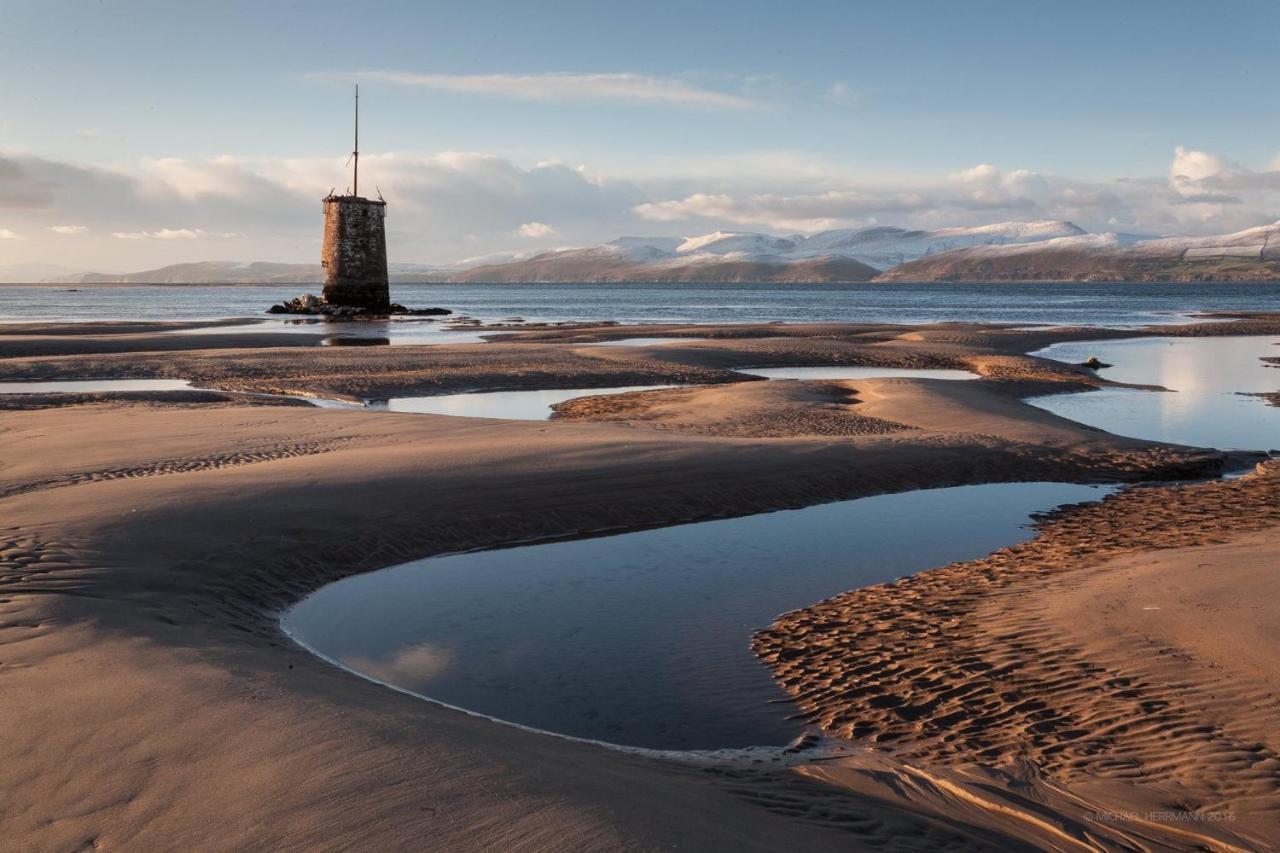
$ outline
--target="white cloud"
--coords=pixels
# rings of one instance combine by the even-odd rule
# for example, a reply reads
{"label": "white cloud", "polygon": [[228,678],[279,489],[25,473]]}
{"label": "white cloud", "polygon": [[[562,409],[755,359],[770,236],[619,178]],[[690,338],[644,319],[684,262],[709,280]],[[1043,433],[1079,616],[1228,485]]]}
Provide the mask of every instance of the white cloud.
{"label": "white cloud", "polygon": [[856,180],[829,169],[821,182],[792,168],[786,173],[793,186],[824,184],[829,188],[787,193],[752,193],[741,185],[716,192],[701,191],[643,202],[633,209],[638,217],[656,223],[680,223],[686,231],[745,225],[781,233],[883,224],[925,228],[1012,220],[1067,219],[1092,230],[1123,230],[1150,233],[1219,233],[1275,220],[1280,209],[1280,171],[1253,172],[1216,155],[1179,149],[1175,153],[1168,177],[1085,181],[1027,169],[1007,169],[985,162],[936,179]]}
{"label": "white cloud", "polygon": [[516,235],[522,237],[538,239],[543,238],[559,236],[559,232],[553,227],[544,223],[535,221],[531,221],[521,224],[516,231]]}
{"label": "white cloud", "polygon": [[[1179,148],[1175,152],[1167,178],[1082,181],[1027,169],[1007,169],[985,162],[933,180],[855,180],[830,169],[822,182],[829,188],[789,193],[759,193],[738,186],[715,192],[699,191],[635,205],[636,216],[654,223],[680,223],[688,231],[745,225],[778,233],[805,232],[882,223],[926,228],[1010,220],[1066,219],[1093,230],[1126,230],[1153,233],[1201,233],[1224,232],[1275,220],[1280,209],[1280,170],[1250,171],[1219,155]],[[815,184],[813,177],[790,168],[787,179],[798,186]]]}
{"label": "white cloud", "polygon": [[154,231],[113,232],[112,237],[117,239],[132,240],[150,239],[171,240],[192,240],[204,237],[206,232],[200,229],[181,228],[181,229],[162,228]]}
{"label": "white cloud", "polygon": [[85,225],[51,225],[48,229],[56,234],[65,235],[77,235],[85,233],[88,229]]}
{"label": "white cloud", "polygon": [[7,228],[0,228],[0,240],[16,240],[23,239],[21,235]]}
{"label": "white cloud", "polygon": [[185,199],[198,200],[213,197],[248,199],[255,196],[264,197],[279,191],[270,181],[254,171],[250,162],[226,155],[206,160],[191,160],[172,158],[144,161],[143,168],[148,182],[143,186],[144,191],[157,194],[176,193]]}
{"label": "white cloud", "polygon": [[833,190],[825,192],[792,195],[776,194],[754,194],[743,196],[697,193],[678,200],[645,203],[634,207],[635,214],[645,219],[669,222],[698,219],[759,227],[784,232],[796,231],[809,233],[836,228],[868,224],[883,216],[911,214],[926,209],[930,203],[926,197],[916,192]]}
{"label": "white cloud", "polygon": [[[42,234],[22,244],[32,260],[53,258],[85,268],[140,269],[196,259],[314,262],[318,257],[322,214],[319,200],[332,187],[343,188],[350,175],[341,158],[236,158],[146,160],[110,169],[0,153],[0,226],[25,231],[30,224]],[[633,182],[600,175],[553,160],[526,167],[497,156],[467,152],[444,152],[428,156],[371,155],[361,161],[361,187],[380,185],[390,205],[388,236],[394,260],[452,261],[468,256],[513,248],[521,224],[550,223],[576,245],[635,227],[631,207],[645,200],[645,193]],[[85,226],[85,237],[71,242],[50,229],[69,222]]]}
{"label": "white cloud", "polygon": [[658,202],[648,202],[635,206],[634,211],[643,218],[658,221],[677,221],[694,217],[718,217],[727,218],[734,214],[735,200],[727,194],[714,194],[696,193],[683,199]]}
{"label": "white cloud", "polygon": [[[1276,158],[1262,171],[1254,171],[1217,154],[1178,147],[1169,171],[1169,187],[1181,197],[1177,200],[1184,205],[1248,205],[1253,201],[1280,190],[1280,158]],[[1200,207],[1200,215],[1214,215],[1212,210]]]}
{"label": "white cloud", "polygon": [[317,79],[361,79],[459,93],[542,101],[591,100],[659,103],[686,106],[737,109],[755,109],[763,106],[760,102],[742,95],[699,87],[676,78],[630,73],[573,73],[569,72],[530,74],[434,74],[398,71],[364,71],[346,75],[331,73],[309,75]]}
{"label": "white cloud", "polygon": [[1176,146],[1173,160],[1170,166],[1169,175],[1171,182],[1196,182],[1221,173],[1231,168],[1231,164],[1222,156],[1201,151],[1187,149],[1182,146]]}

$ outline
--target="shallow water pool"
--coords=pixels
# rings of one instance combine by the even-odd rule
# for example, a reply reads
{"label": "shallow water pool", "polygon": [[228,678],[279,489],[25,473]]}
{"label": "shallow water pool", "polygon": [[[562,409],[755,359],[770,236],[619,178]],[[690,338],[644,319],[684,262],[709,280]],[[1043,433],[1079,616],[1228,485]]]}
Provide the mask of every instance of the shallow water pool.
{"label": "shallow water pool", "polygon": [[737,369],[736,372],[773,379],[824,380],[890,378],[928,378],[954,380],[968,380],[979,379],[978,375],[965,370],[942,369],[922,369],[852,366],[807,366],[801,367],[747,368]]}
{"label": "shallow water pool", "polygon": [[489,716],[571,736],[658,749],[705,749],[783,744],[804,730],[793,707],[749,649],[751,635],[781,613],[854,588],[967,559],[1031,537],[1029,515],[1061,504],[1101,498],[1103,487],[1052,483],[1017,483],[957,487],[872,497],[787,511],[592,538],[431,558],[337,581],[312,594],[285,613],[281,624],[300,644],[351,670],[419,695]]}
{"label": "shallow water pool", "polygon": [[1173,443],[1225,449],[1269,450],[1280,447],[1280,409],[1248,394],[1280,390],[1280,370],[1260,359],[1280,356],[1280,337],[1153,338],[1057,344],[1033,354],[1079,364],[1091,356],[1114,366],[1098,370],[1100,376],[1114,381],[1165,386],[1170,392],[1110,388],[1031,399],[1034,405],[1075,421],[1121,435]]}
{"label": "shallow water pool", "polygon": [[675,387],[671,385],[654,385],[605,388],[528,390],[518,391],[468,393],[417,397],[403,397],[371,402],[369,408],[401,412],[522,420],[546,420],[552,416],[553,405],[575,398],[652,390]]}
{"label": "shallow water pool", "polygon": [[372,346],[376,345],[411,346],[486,343],[485,334],[497,336],[494,332],[479,332],[450,325],[446,322],[415,320],[383,320],[347,321],[297,317],[282,319],[274,318],[254,321],[239,325],[226,325],[170,330],[165,334],[180,335],[206,335],[280,333],[322,335],[321,346]]}
{"label": "shallow water pool", "polygon": [[[467,393],[429,396],[392,398],[384,401],[371,401],[369,406],[390,411],[523,420],[543,420],[551,418],[554,404],[581,397],[626,393],[680,387],[673,385],[652,385],[582,389],[554,389]],[[820,367],[757,368],[740,370],[736,372],[773,379],[847,379],[904,377],[954,379],[977,379],[975,374],[957,370],[925,370],[840,366]]]}

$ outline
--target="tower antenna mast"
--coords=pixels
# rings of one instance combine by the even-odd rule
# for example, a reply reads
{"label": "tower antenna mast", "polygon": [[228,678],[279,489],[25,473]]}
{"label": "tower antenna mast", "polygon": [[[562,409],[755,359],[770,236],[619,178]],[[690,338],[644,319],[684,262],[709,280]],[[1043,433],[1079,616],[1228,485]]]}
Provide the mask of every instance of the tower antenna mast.
{"label": "tower antenna mast", "polygon": [[354,164],[353,169],[353,196],[358,196],[358,161],[359,153],[358,149],[359,129],[359,105],[358,82],[355,86],[355,111],[353,160]]}

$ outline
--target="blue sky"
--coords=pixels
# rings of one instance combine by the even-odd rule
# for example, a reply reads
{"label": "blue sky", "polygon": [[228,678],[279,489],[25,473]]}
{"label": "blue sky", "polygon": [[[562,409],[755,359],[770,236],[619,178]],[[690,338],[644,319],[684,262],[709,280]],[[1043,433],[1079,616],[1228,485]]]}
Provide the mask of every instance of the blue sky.
{"label": "blue sky", "polygon": [[[344,178],[351,82],[361,80],[366,179],[377,183],[392,203],[399,260],[446,261],[484,252],[583,244],[627,233],[700,233],[718,228],[784,231],[878,223],[930,226],[1074,214],[1083,226],[1165,232],[1223,230],[1278,218],[1273,176],[1280,151],[1280,111],[1270,107],[1280,79],[1273,53],[1280,6],[1262,2],[671,3],[187,3],[0,0],[0,177],[18,175],[0,208],[0,262],[55,259],[112,267],[204,257],[310,260],[315,199]],[[1178,163],[1190,163],[1194,185],[1175,185]],[[109,212],[104,195],[124,196]]]}

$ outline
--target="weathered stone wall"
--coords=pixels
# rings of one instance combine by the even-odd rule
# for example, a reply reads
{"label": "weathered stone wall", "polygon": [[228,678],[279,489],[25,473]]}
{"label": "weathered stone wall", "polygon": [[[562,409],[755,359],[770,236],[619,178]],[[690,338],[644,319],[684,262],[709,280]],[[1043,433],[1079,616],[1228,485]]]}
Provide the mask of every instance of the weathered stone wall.
{"label": "weathered stone wall", "polygon": [[337,305],[352,306],[371,311],[386,311],[390,304],[384,220],[386,211],[385,202],[353,196],[332,196],[324,200],[325,221],[321,262],[326,272],[324,295],[327,302]]}

